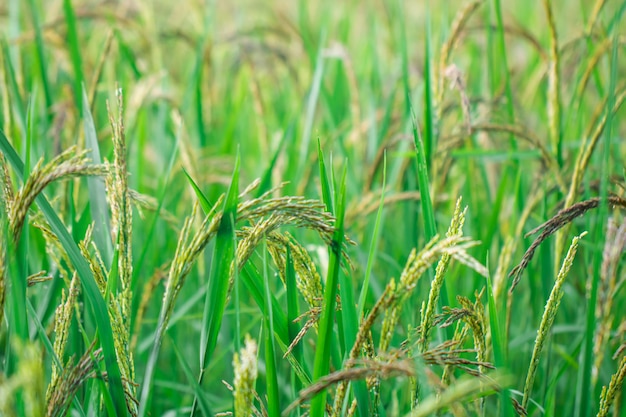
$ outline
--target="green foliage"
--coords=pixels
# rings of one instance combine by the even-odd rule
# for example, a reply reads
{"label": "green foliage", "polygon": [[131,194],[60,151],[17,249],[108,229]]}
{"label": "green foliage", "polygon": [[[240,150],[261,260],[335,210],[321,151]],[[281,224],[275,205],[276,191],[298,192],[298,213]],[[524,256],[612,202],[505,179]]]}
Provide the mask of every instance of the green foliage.
{"label": "green foliage", "polygon": [[626,371],[624,327],[626,303],[622,255],[626,243],[624,170],[626,98],[623,21],[626,2],[545,0],[535,5],[502,0],[419,2],[254,2],[249,9],[221,2],[154,2],[121,8],[107,1],[95,7],[84,0],[8,0],[0,9],[0,323],[0,414],[9,416],[122,415],[216,415],[322,416],[531,415],[624,415],[626,404],[622,391]]}

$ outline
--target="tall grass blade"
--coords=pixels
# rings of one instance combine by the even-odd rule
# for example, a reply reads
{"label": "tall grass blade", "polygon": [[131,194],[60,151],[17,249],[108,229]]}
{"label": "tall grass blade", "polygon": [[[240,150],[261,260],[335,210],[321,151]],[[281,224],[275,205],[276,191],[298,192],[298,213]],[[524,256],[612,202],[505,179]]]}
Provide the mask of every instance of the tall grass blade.
{"label": "tall grass blade", "polygon": [[[4,68],[5,86],[6,102],[9,107],[5,110],[8,112],[12,109],[17,115],[18,126],[22,134],[25,134],[26,130],[26,116],[24,107],[24,101],[17,83],[16,73],[7,42],[5,38],[0,35],[0,47],[2,54],[2,59]],[[14,118],[8,117],[9,120],[4,121],[4,128],[6,129],[17,130],[9,125],[9,121]]]}
{"label": "tall grass blade", "polygon": [[280,415],[280,410],[279,391],[276,362],[276,351],[274,343],[273,314],[273,308],[271,300],[271,292],[269,284],[269,276],[267,262],[267,242],[264,240],[263,261],[263,272],[265,296],[265,304],[266,308],[263,315],[263,329],[265,349],[265,363],[268,415]]}
{"label": "tall grass blade", "polygon": [[63,0],[63,9],[67,26],[67,33],[68,45],[74,73],[74,91],[76,106],[81,110],[79,111],[84,112],[85,107],[80,105],[82,101],[81,98],[84,79],[82,67],[81,48],[79,42],[77,30],[77,22],[75,12],[72,4],[72,0]]}
{"label": "tall grass blade", "polygon": [[39,75],[43,87],[46,107],[46,113],[50,116],[49,112],[53,104],[51,89],[48,77],[47,69],[46,65],[49,61],[46,57],[41,24],[39,20],[38,8],[34,0],[28,0],[28,6],[35,34],[35,42],[37,57],[37,62],[39,69]]}
{"label": "tall grass blade", "polygon": [[[426,240],[429,241],[437,234],[437,229],[432,201],[430,194],[430,185],[424,145],[418,128],[418,124],[411,108],[413,131],[412,130],[415,149],[415,158],[417,166],[417,177],[420,194],[420,199],[422,208],[422,212],[426,233]],[[441,308],[449,305],[446,285],[445,280],[440,290],[439,303]]]}
{"label": "tall grass blade", "polygon": [[[103,179],[99,177],[91,176],[87,178],[91,216],[94,223],[94,228],[92,237],[98,248],[104,261],[105,265],[111,265],[113,255],[113,246],[110,233],[111,227],[111,222],[108,205],[106,198],[106,191]],[[90,157],[93,163],[97,164],[101,164],[101,159],[98,140],[93,117],[90,110],[90,106],[84,86],[81,86],[82,98],[83,126],[86,146],[90,149]]]}
{"label": "tall grass blade", "polygon": [[[348,356],[356,341],[357,334],[359,327],[359,315],[354,297],[354,289],[352,277],[344,271],[339,271],[339,286],[341,305],[341,313],[343,321],[343,333],[346,347],[344,354],[344,358]],[[353,384],[359,412],[361,416],[366,416],[370,415],[367,386],[363,380],[356,380]],[[346,186],[347,168],[347,163],[344,167],[341,183],[341,190],[345,190]],[[341,404],[335,404],[336,407],[341,407]],[[337,201],[343,197],[338,196]]]}
{"label": "tall grass blade", "polygon": [[[336,224],[331,245],[331,250],[321,315],[319,322],[317,348],[315,354],[313,374],[313,382],[317,381],[323,376],[328,374],[330,365],[331,347],[331,340],[333,334],[337,287],[338,282],[344,237],[345,192],[345,182],[343,182],[337,196]],[[326,404],[326,395],[325,391],[315,396],[311,401],[310,417],[323,417]]]}
{"label": "tall grass blade", "polygon": [[195,397],[198,401],[199,406],[204,416],[211,416],[215,415],[211,409],[209,405],[209,401],[206,397],[206,393],[205,393],[197,382],[193,373],[189,365],[184,357],[180,351],[177,345],[173,339],[172,341],[172,347],[174,351],[185,376],[188,382],[193,388],[194,393]]}
{"label": "tall grass blade", "polygon": [[316,60],[316,64],[311,87],[309,93],[306,105],[305,120],[305,124],[303,130],[298,159],[297,175],[296,178],[302,178],[303,170],[307,163],[311,138],[316,107],[318,102],[324,71],[324,61],[323,52],[325,40],[325,31],[323,31],[319,45],[319,49]]}
{"label": "tall grass blade", "polygon": [[[491,280],[491,274],[488,274],[487,279],[488,313],[489,311],[489,327],[491,334],[491,338],[495,367],[499,370],[508,371],[507,360],[507,356],[504,338],[499,318],[499,313],[497,309],[497,304],[493,292],[493,284]],[[513,417],[515,414],[510,401],[510,390],[505,388],[501,390],[499,394],[500,400],[500,417]]]}
{"label": "tall grass blade", "polygon": [[[206,369],[214,351],[221,326],[227,299],[230,282],[231,269],[235,256],[235,224],[237,213],[240,160],[237,156],[230,185],[225,202],[222,216],[215,240],[215,245],[212,258],[209,282],[209,290],[205,299],[200,346],[200,373],[198,379],[198,385],[202,384]],[[195,411],[196,399],[191,414]]]}
{"label": "tall grass blade", "polygon": [[[427,168],[431,166],[432,156],[436,148],[436,142],[433,109],[432,96],[433,84],[433,80],[431,72],[431,24],[430,9],[427,5],[426,15],[425,34],[424,43],[425,41],[424,56],[424,142],[424,157]],[[428,239],[433,238],[430,235]]]}
{"label": "tall grass blade", "polygon": [[[292,257],[290,247],[287,247],[285,265],[286,269],[285,273],[287,304],[287,315],[288,341],[291,342],[295,339],[299,331],[296,321],[299,316],[298,295],[295,266]],[[303,358],[303,348],[302,343],[298,343],[292,350],[293,355],[295,360],[302,364]],[[294,395],[303,387],[299,379],[293,378],[293,393]]]}
{"label": "tall grass blade", "polygon": [[[10,233],[3,234],[7,239],[6,245],[7,255],[6,282],[9,287],[8,296],[9,296],[5,307],[8,313],[7,315],[9,327],[9,341],[13,342],[18,340],[22,343],[28,341],[29,337],[28,324],[26,313],[26,286],[25,277],[27,273],[24,269],[25,265],[24,263],[27,249],[24,245],[26,240],[27,228],[24,228],[18,245],[11,241],[10,237]],[[9,375],[14,369],[14,361],[15,357],[9,356],[8,360]]]}
{"label": "tall grass blade", "polygon": [[183,167],[183,171],[188,181],[192,187],[196,196],[205,215],[209,215],[213,206],[205,195],[187,171]]}
{"label": "tall grass blade", "polygon": [[386,182],[387,161],[386,152],[383,161],[383,177],[380,200],[373,232],[371,240],[364,280],[361,289],[358,306],[358,317],[361,318],[363,317],[364,308],[369,288],[373,265],[377,251],[377,247],[380,237],[383,220],[384,205]]}

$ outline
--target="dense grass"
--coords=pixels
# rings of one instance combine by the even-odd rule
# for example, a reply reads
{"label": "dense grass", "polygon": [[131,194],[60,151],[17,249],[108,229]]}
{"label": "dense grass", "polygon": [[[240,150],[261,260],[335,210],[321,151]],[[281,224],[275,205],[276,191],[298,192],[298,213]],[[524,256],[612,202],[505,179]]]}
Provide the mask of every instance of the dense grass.
{"label": "dense grass", "polygon": [[626,375],[626,295],[622,253],[626,245],[625,148],[625,1],[459,2],[348,1],[342,2],[113,2],[10,0],[0,5],[0,231],[0,416],[122,415],[247,415],[510,416],[626,416],[623,382]]}

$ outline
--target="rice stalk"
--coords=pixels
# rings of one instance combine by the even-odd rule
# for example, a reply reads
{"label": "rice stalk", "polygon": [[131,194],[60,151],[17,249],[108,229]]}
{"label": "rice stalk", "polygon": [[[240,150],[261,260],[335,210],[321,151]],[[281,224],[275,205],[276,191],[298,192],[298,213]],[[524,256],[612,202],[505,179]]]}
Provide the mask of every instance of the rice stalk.
{"label": "rice stalk", "polygon": [[[453,337],[448,343],[450,344],[450,350],[454,349],[457,346],[462,346],[467,336],[468,330],[469,332],[469,327],[466,322],[463,326],[460,320],[459,322],[458,320]],[[453,369],[452,365],[449,364],[444,367],[441,377],[441,381],[442,385],[446,386],[450,384],[450,380]],[[442,323],[441,326],[445,327],[447,323]]]}
{"label": "rice stalk", "polygon": [[[615,93],[615,99],[613,108],[603,113],[602,117],[599,122],[595,125],[595,130],[591,131],[593,124],[589,126],[589,130],[583,137],[584,141],[577,156],[564,205],[564,210],[573,205],[577,197],[582,180],[592,156],[594,150],[600,139],[609,118],[609,112],[616,113],[626,99],[626,89],[623,89]],[[563,248],[565,240],[565,233],[559,233],[557,237],[555,248],[555,256],[559,258]],[[598,107],[598,110],[603,109],[607,106],[607,99]]]}
{"label": "rice stalk", "polygon": [[121,294],[120,301],[122,317],[130,324],[129,316],[132,297],[132,291],[130,287],[130,283],[132,276],[132,214],[130,202],[126,156],[126,139],[123,120],[123,100],[121,88],[117,92],[117,103],[118,111],[116,119],[107,103],[107,107],[111,128],[113,133],[114,159],[106,178],[107,194],[111,210],[112,232],[118,253],[118,261],[117,272],[121,286]]}
{"label": "rice stalk", "polygon": [[[0,128],[7,132],[12,132],[11,103],[11,94],[6,93],[2,95],[2,109],[3,113],[2,118],[4,125]],[[1,41],[2,53],[0,53],[0,78],[5,92],[9,92],[9,76],[5,70],[8,65],[9,64],[4,62],[10,58],[3,53],[9,49],[6,46],[6,42],[3,37]],[[2,153],[0,153],[0,158],[2,161],[0,164],[4,166],[4,157]]]}
{"label": "rice stalk", "polygon": [[[487,359],[486,336],[486,326],[484,305],[480,302],[481,294],[477,293],[475,294],[476,300],[473,304],[468,298],[461,296],[457,296],[457,300],[459,303],[468,313],[462,317],[462,320],[467,323],[472,330],[474,345],[476,352],[476,361],[479,363],[485,363]],[[482,364],[478,366],[478,372],[482,374],[485,370]]]}
{"label": "rice stalk", "polygon": [[[324,205],[318,201],[297,197],[269,197],[275,190],[270,190],[257,198],[240,202],[237,209],[237,218],[235,223],[243,221],[253,222],[254,226],[242,229],[238,232],[243,238],[238,244],[237,250],[238,268],[242,267],[262,241],[263,237],[279,227],[288,225],[316,230],[324,241],[331,242],[334,231],[332,215],[321,210]],[[206,246],[216,234],[223,214],[216,210],[222,203],[224,196],[222,195],[204,219],[197,232],[192,237],[191,226],[199,205],[195,204],[192,213],[185,221],[181,230],[177,247],[167,278],[155,344],[155,350],[159,347],[163,334],[169,323],[177,297],[192,267]],[[259,185],[259,181],[254,181],[241,195],[247,194]],[[234,267],[231,265],[228,294],[232,288]]]}
{"label": "rice stalk", "polygon": [[32,274],[27,277],[27,287],[29,288],[41,283],[46,282],[47,282],[53,279],[53,277],[46,271],[39,271],[38,273]]}
{"label": "rice stalk", "polygon": [[255,385],[258,374],[257,366],[257,343],[247,334],[245,340],[245,345],[239,353],[235,353],[233,358],[234,378],[233,388],[235,417],[248,417],[253,415],[253,411],[252,407],[255,396]]}
{"label": "rice stalk", "polygon": [[[379,347],[380,351],[385,351],[389,343],[391,334],[403,305],[410,296],[424,272],[441,256],[445,254],[465,253],[465,250],[478,244],[469,238],[465,238],[458,234],[460,229],[456,229],[454,225],[463,225],[459,217],[451,223],[451,229],[456,233],[440,241],[437,235],[418,254],[414,249],[408,259],[399,281],[394,287],[393,293],[388,296],[385,317],[383,321],[383,328],[388,330],[382,332]],[[435,285],[442,285],[443,275],[436,276],[431,285],[429,296],[429,303],[436,303],[438,298],[438,289],[432,290]],[[421,329],[425,329],[424,323],[432,323],[435,305],[431,305],[430,309],[426,306],[422,311]],[[421,337],[426,339],[430,330],[425,330]],[[445,265],[440,267],[443,274]],[[461,211],[457,214],[461,217]],[[430,310],[426,316],[426,310]]]}
{"label": "rice stalk", "polygon": [[[443,264],[438,265],[440,276],[444,274],[450,259],[454,254],[462,253],[469,258],[464,249],[476,244],[469,239],[462,237],[461,230],[464,220],[465,209],[461,212],[460,206],[461,200],[459,198],[449,231],[449,236],[441,240],[437,236],[418,254],[414,249],[411,253],[398,283],[394,279],[390,280],[385,289],[370,312],[360,326],[356,336],[355,342],[350,351],[345,369],[349,369],[354,360],[358,358],[360,351],[365,348],[368,336],[376,318],[384,311],[384,316],[378,350],[379,354],[387,351],[404,303],[410,296],[424,272],[441,256],[442,260],[447,259]],[[345,382],[341,382],[337,390],[339,392],[345,392]],[[342,398],[336,399],[334,403],[342,403]],[[434,296],[432,302],[436,303],[438,299]]]}
{"label": "rice stalk", "polygon": [[107,167],[100,165],[89,165],[86,156],[87,151],[76,152],[76,147],[71,147],[54,158],[48,163],[44,165],[43,159],[40,159],[31,172],[23,187],[18,191],[8,213],[9,225],[14,242],[17,243],[23,227],[27,212],[39,194],[51,183],[58,180],[86,176],[101,176],[107,174]]}
{"label": "rice stalk", "polygon": [[486,376],[479,378],[461,380],[449,387],[442,393],[428,397],[409,413],[404,417],[424,417],[432,415],[459,402],[466,402],[471,398],[488,395],[493,389],[499,389],[510,382],[508,378],[496,374],[494,375]]}
{"label": "rice stalk", "polygon": [[515,124],[476,123],[471,126],[471,132],[491,132],[506,133],[529,143],[534,148],[539,150],[543,162],[550,172],[551,176],[564,193],[567,187],[560,170],[557,159],[550,152],[538,137],[530,130],[526,127]]}
{"label": "rice stalk", "polygon": [[[510,271],[509,277],[514,279],[508,292],[512,293],[519,282],[522,274],[532,259],[536,250],[542,242],[557,231],[570,223],[590,210],[598,207],[600,202],[600,198],[596,197],[575,204],[561,210],[549,220],[526,234],[526,237],[541,232],[525,253],[520,263]],[[614,207],[626,208],[626,199],[616,196],[608,196],[608,202],[609,206]]]}
{"label": "rice stalk", "polygon": [[273,232],[267,235],[268,249],[278,270],[281,279],[285,284],[285,271],[287,246],[289,248],[291,257],[296,273],[296,286],[310,309],[320,308],[323,294],[321,279],[316,267],[307,250],[303,247],[288,233]]}
{"label": "rice stalk", "polygon": [[[444,284],[444,278],[452,256],[448,253],[443,253],[439,262],[436,268],[435,275],[431,284],[426,306],[421,312],[421,323],[420,321],[421,334],[419,346],[419,351],[423,353],[424,351],[428,350],[430,334],[437,305],[441,288]],[[462,230],[465,220],[465,216],[467,211],[467,207],[461,211],[461,197],[456,202],[455,210],[450,225],[446,234],[446,238],[461,238],[463,233]]]}
{"label": "rice stalk", "polygon": [[117,118],[113,114],[107,102],[110,125],[113,133],[114,159],[106,179],[107,195],[111,211],[111,224],[117,257],[117,276],[110,276],[106,283],[111,289],[117,287],[116,282],[110,282],[110,279],[119,280],[122,289],[116,294],[111,294],[112,303],[109,308],[113,330],[114,342],[125,390],[130,396],[126,395],[126,405],[132,416],[137,415],[136,404],[130,399],[135,397],[134,370],[134,361],[129,349],[130,336],[132,292],[131,284],[132,276],[132,212],[130,202],[126,156],[126,139],[123,120],[123,98],[121,89],[117,89]]}
{"label": "rice stalk", "polygon": [[608,386],[603,386],[600,399],[599,411],[596,417],[604,417],[608,416],[612,405],[614,404],[617,397],[621,395],[623,383],[626,378],[626,355],[622,353],[622,357],[616,371],[612,376]]}
{"label": "rice stalk", "polygon": [[[376,319],[381,313],[389,308],[392,295],[395,292],[396,286],[394,279],[391,279],[384,291],[359,327],[355,340],[344,366],[344,370],[350,369],[355,363],[361,351],[370,352],[370,357],[374,357],[373,341],[371,341],[371,329]],[[348,381],[341,380],[337,388],[338,395],[335,398],[335,403],[340,405],[343,401],[343,396],[345,394]],[[381,334],[381,340],[386,336],[390,340],[390,335],[384,336],[389,332],[383,327]],[[372,379],[369,385],[373,386],[378,384],[378,379]]]}
{"label": "rice stalk", "polygon": [[4,156],[0,152],[0,167],[3,171],[4,175],[0,176],[0,323],[2,323],[4,319],[4,313],[6,290],[8,262],[7,256],[8,256],[9,235],[8,216],[7,214],[9,205],[11,200],[10,195],[12,191],[11,187],[8,185],[9,179],[7,172]]}
{"label": "rice stalk", "polygon": [[539,328],[537,334],[523,392],[523,397],[521,405],[526,410],[529,401],[544,344],[550,332],[560,304],[563,294],[562,288],[571,267],[577,251],[580,239],[585,236],[587,232],[584,232],[578,236],[574,237],[556,279],[549,298],[547,301]]}
{"label": "rice stalk", "polygon": [[[294,401],[282,412],[281,416],[286,416],[297,407],[336,384],[346,384],[350,381],[365,379],[374,376],[380,379],[386,379],[404,375],[406,376],[415,375],[415,371],[411,360],[405,360],[386,362],[375,360],[362,360],[357,362],[347,363],[347,367],[341,370],[333,372],[320,378],[308,387],[300,391],[298,398]],[[356,365],[362,365],[357,367]]]}
{"label": "rice stalk", "polygon": [[[76,307],[77,298],[80,291],[78,276],[74,273],[67,295],[64,290],[62,291],[61,302],[57,307],[54,319],[54,332],[56,336],[53,347],[54,353],[58,358],[63,358],[73,316],[73,312]],[[50,404],[50,399],[53,394],[58,388],[61,376],[63,370],[58,367],[54,360],[52,365],[50,382],[47,389],[46,396],[46,402]]]}
{"label": "rice stalk", "polygon": [[[566,196],[565,207],[571,205],[577,194],[583,175],[586,171],[592,155],[598,142],[601,137],[608,120],[608,112],[605,112],[600,120],[595,126],[595,130],[584,135],[585,140],[577,157],[574,170],[567,197]],[[620,108],[626,98],[626,89],[616,92],[614,106],[611,113],[616,113]],[[600,109],[606,107],[606,101],[597,108]]]}
{"label": "rice stalk", "polygon": [[103,49],[99,59],[93,71],[93,75],[91,81],[88,94],[87,95],[88,99],[88,103],[90,111],[93,115],[95,108],[95,98],[97,90],[98,85],[104,68],[105,63],[107,62],[111,52],[113,43],[114,31],[110,29],[105,39]]}
{"label": "rice stalk", "polygon": [[66,415],[72,401],[83,384],[95,376],[97,364],[102,360],[102,353],[101,349],[94,350],[94,344],[92,344],[83,354],[76,364],[74,364],[72,358],[68,361],[59,377],[55,386],[54,390],[50,390],[47,399],[47,417],[61,417]]}
{"label": "rice stalk", "polygon": [[585,29],[585,36],[591,36],[599,15],[602,9],[607,2],[607,0],[596,0],[592,9],[591,13],[587,22],[587,26]]}
{"label": "rice stalk", "polygon": [[11,203],[13,202],[15,197],[8,166],[5,158],[3,153],[0,153],[0,169],[1,173],[0,178],[0,194],[4,208],[8,212],[10,208]]}
{"label": "rice stalk", "polygon": [[[576,93],[577,97],[582,97],[590,79],[594,71],[597,67],[602,57],[608,52],[609,52],[613,44],[613,39],[608,38],[603,40],[600,44],[594,46],[595,49],[593,55],[589,59],[578,86]],[[617,42],[621,45],[626,44],[626,37],[619,37]]]}
{"label": "rice stalk", "polygon": [[38,212],[30,218],[32,226],[40,231],[46,244],[46,253],[50,260],[52,265],[56,266],[58,272],[61,279],[63,280],[67,287],[69,287],[73,273],[72,269],[67,265],[72,265],[67,254],[57,236],[50,229],[44,218]]}
{"label": "rice stalk", "polygon": [[158,268],[148,280],[146,284],[143,287],[141,293],[142,295],[134,317],[134,327],[131,338],[129,351],[135,351],[143,323],[145,313],[159,284],[167,278],[167,266],[163,266]]}
{"label": "rice stalk", "polygon": [[467,92],[466,84],[461,70],[456,65],[452,64],[444,69],[444,76],[450,80],[451,87],[454,88],[458,91],[461,98],[461,109],[462,109],[466,134],[469,135],[472,133],[471,108],[471,104]]}
{"label": "rice stalk", "polygon": [[550,51],[548,65],[548,119],[550,139],[552,144],[552,150],[559,164],[561,164],[562,155],[561,142],[561,98],[560,75],[560,59],[556,26],[552,9],[552,0],[543,0],[542,2],[546,14],[550,37]]}
{"label": "rice stalk", "polygon": [[618,227],[615,220],[611,217],[608,221],[602,262],[600,272],[600,287],[598,290],[598,300],[595,313],[597,325],[594,343],[594,365],[592,369],[592,378],[594,386],[598,379],[600,367],[604,358],[605,345],[610,335],[611,328],[615,317],[613,310],[615,298],[617,294],[617,274],[620,259],[626,245],[626,222]]}
{"label": "rice stalk", "polygon": [[[161,314],[163,321],[161,328],[164,330],[167,328],[177,297],[185,282],[187,276],[190,271],[193,264],[209,241],[209,237],[213,236],[217,231],[219,224],[219,220],[215,215],[205,217],[195,240],[196,243],[194,247],[189,241],[193,220],[197,212],[198,206],[196,202],[193,207],[192,212],[185,220],[181,229],[174,257],[171,264],[166,282],[162,305]],[[213,207],[215,208],[224,200],[222,195]]]}
{"label": "rice stalk", "polygon": [[442,106],[444,93],[443,82],[450,58],[469,20],[477,9],[482,5],[483,0],[475,0],[468,3],[458,11],[451,25],[449,37],[443,45],[440,52],[439,69],[439,73],[436,96],[437,100],[436,104],[438,111],[437,120],[441,120],[442,112]]}

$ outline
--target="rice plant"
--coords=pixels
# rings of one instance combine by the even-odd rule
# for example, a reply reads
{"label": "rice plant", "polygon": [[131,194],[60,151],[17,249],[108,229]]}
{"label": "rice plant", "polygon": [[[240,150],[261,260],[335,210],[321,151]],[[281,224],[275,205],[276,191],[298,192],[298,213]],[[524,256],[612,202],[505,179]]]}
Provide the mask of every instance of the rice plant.
{"label": "rice plant", "polygon": [[576,3],[548,0],[535,4],[496,0],[413,3],[404,1],[286,2],[277,0],[244,2],[92,2],[84,0],[9,0],[0,7],[0,415],[7,416],[407,416],[625,416],[626,304],[623,253],[626,246],[624,140],[625,2],[601,0]]}

